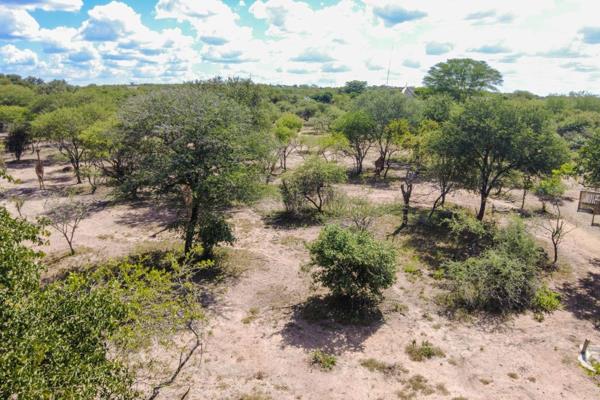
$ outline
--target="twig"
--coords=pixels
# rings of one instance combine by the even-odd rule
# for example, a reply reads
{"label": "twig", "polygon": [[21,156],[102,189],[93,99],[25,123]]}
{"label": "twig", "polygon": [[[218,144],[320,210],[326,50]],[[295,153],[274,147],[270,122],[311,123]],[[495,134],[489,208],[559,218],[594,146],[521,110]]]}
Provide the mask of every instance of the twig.
{"label": "twig", "polygon": [[[181,371],[187,363],[194,353],[199,346],[202,351],[202,344],[199,333],[194,329],[192,320],[188,324],[188,329],[193,333],[195,337],[195,341],[194,346],[190,349],[185,357],[183,357],[183,353],[180,354],[180,358],[178,366],[170,378],[162,382],[158,385],[153,388],[152,393],[148,400],[154,400],[159,394],[161,389],[172,384],[178,376]],[[182,398],[182,400],[186,397],[190,390],[190,387],[188,389]]]}

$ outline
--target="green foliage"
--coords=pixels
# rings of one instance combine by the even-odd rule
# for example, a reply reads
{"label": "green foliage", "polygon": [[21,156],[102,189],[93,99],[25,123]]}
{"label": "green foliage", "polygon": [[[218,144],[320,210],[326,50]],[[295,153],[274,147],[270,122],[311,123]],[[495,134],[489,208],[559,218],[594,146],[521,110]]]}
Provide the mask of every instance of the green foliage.
{"label": "green foliage", "polygon": [[360,365],[372,372],[378,372],[383,374],[386,376],[394,376],[399,375],[402,373],[407,373],[408,371],[402,365],[395,363],[391,364],[380,361],[373,358],[368,358],[360,361]]}
{"label": "green foliage", "polygon": [[503,82],[502,75],[496,70],[492,68],[484,61],[478,61],[470,59],[450,59],[445,62],[438,63],[429,70],[423,81],[426,87],[437,93],[446,93],[458,100],[463,100],[467,97],[488,90],[496,91],[499,85]]}
{"label": "green foliage", "polygon": [[446,121],[450,119],[451,114],[454,104],[452,97],[447,94],[438,94],[427,98],[424,103],[423,112],[423,118],[427,119],[441,123]]}
{"label": "green foliage", "polygon": [[64,280],[44,285],[40,284],[40,273],[44,268],[40,261],[40,254],[24,246],[24,242],[41,243],[40,229],[24,220],[11,218],[5,208],[0,208],[0,334],[0,398],[47,399],[59,398],[70,399],[104,398],[109,399],[129,399],[138,396],[133,389],[133,374],[122,361],[121,355],[152,343],[158,338],[174,332],[203,317],[196,299],[197,293],[190,279],[194,269],[187,263],[178,263],[175,256],[168,256],[169,269],[161,270],[149,268],[141,263],[114,263],[86,273],[72,273]]}
{"label": "green foliage", "polygon": [[6,142],[7,150],[14,154],[16,160],[20,160],[26,146],[30,143],[31,137],[31,133],[29,125],[22,124],[12,127],[9,132]]}
{"label": "green foliage", "polygon": [[597,130],[594,134],[581,149],[580,156],[581,164],[583,168],[584,178],[587,185],[595,187],[600,187],[600,130]]}
{"label": "green foliage", "polygon": [[288,113],[284,113],[275,123],[274,131],[276,136],[278,140],[285,144],[289,144],[290,141],[296,137],[303,125],[302,121],[299,117],[294,114]]}
{"label": "green foliage", "polygon": [[295,170],[288,173],[282,177],[281,192],[285,207],[288,212],[297,213],[304,211],[309,207],[313,207],[319,212],[323,212],[325,206],[330,202],[334,194],[333,184],[345,182],[346,176],[344,168],[332,162],[328,162],[318,157],[313,157],[307,161]]}
{"label": "green foliage", "polygon": [[342,92],[349,94],[352,96],[355,96],[360,94],[365,91],[367,87],[367,83],[368,82],[364,81],[353,80],[353,81],[346,82],[345,86],[342,88]]}
{"label": "green foliage", "polygon": [[545,285],[537,290],[534,297],[532,301],[532,309],[537,312],[543,312],[550,313],[557,310],[561,309],[562,306],[560,298],[560,294],[556,292],[551,290]]}
{"label": "green foliage", "polygon": [[546,202],[555,203],[563,196],[566,190],[566,185],[562,182],[562,178],[560,174],[552,174],[552,175],[541,180],[537,184],[534,189],[534,194],[542,201],[544,212],[546,208]]}
{"label": "green foliage", "polygon": [[28,106],[33,100],[35,96],[35,92],[31,89],[25,86],[19,85],[7,84],[9,85],[0,85],[0,105],[15,106]]}
{"label": "green foliage", "polygon": [[413,339],[411,343],[405,347],[405,351],[411,360],[419,362],[436,357],[445,357],[445,353],[439,347],[432,345],[428,340],[422,341],[420,345]]}
{"label": "green foliage", "polygon": [[311,364],[316,365],[320,368],[325,371],[331,371],[335,366],[337,362],[337,358],[333,354],[329,354],[319,349],[311,352]]}
{"label": "green foliage", "polygon": [[331,290],[333,295],[358,300],[376,300],[381,299],[382,295],[381,291],[395,283],[396,265],[396,253],[392,246],[387,243],[375,240],[372,235],[364,231],[353,231],[334,225],[328,225],[321,232],[317,240],[309,246],[312,266],[317,268],[313,274],[313,279]]}
{"label": "green foliage", "polygon": [[364,159],[374,140],[375,122],[372,117],[363,111],[353,111],[345,114],[338,119],[333,125],[333,130],[337,132],[341,132],[346,138],[349,144],[348,149],[351,155],[354,157],[356,173],[360,174],[362,171]]}

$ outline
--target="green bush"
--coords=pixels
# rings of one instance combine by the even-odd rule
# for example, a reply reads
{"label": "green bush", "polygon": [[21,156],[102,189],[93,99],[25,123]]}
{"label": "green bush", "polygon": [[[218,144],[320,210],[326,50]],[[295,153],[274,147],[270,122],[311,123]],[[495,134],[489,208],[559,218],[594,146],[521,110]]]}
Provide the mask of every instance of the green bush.
{"label": "green bush", "polygon": [[333,295],[355,299],[376,300],[381,298],[381,291],[394,283],[396,271],[396,252],[389,244],[375,240],[372,235],[365,231],[354,231],[331,225],[324,228],[317,239],[309,247],[312,265],[318,267],[313,275],[313,279],[331,290]]}
{"label": "green bush", "polygon": [[536,265],[540,262],[542,254],[541,250],[536,244],[532,236],[527,233],[523,222],[520,218],[514,217],[505,228],[495,230],[493,240],[494,248],[530,265]]}
{"label": "green bush", "polygon": [[551,290],[545,285],[537,290],[533,299],[532,304],[532,308],[537,312],[547,312],[549,313],[557,310],[561,308],[562,306],[559,293]]}
{"label": "green bush", "polygon": [[420,345],[418,345],[416,340],[413,340],[410,344],[406,346],[405,351],[408,355],[411,360],[419,362],[436,357],[445,357],[445,353],[438,347],[433,345],[428,341],[422,341]]}
{"label": "green bush", "polygon": [[281,192],[287,212],[299,213],[311,208],[315,208],[320,214],[334,195],[333,185],[337,183],[341,183],[345,181],[346,177],[344,168],[334,163],[326,161],[317,157],[310,159],[294,171],[286,174],[282,179]]}
{"label": "green bush", "polygon": [[337,360],[335,355],[330,354],[326,353],[321,350],[316,350],[311,353],[311,364],[319,366],[322,370],[328,371],[332,370],[335,365]]}

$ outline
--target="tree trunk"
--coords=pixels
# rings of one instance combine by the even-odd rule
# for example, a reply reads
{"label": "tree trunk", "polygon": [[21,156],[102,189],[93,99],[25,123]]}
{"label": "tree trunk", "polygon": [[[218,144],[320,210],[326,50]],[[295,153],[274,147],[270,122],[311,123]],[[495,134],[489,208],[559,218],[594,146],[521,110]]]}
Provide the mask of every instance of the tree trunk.
{"label": "tree trunk", "polygon": [[484,217],[486,208],[487,200],[487,193],[486,193],[482,191],[480,194],[481,194],[481,198],[479,211],[477,215],[477,219],[480,221],[482,221]]}
{"label": "tree trunk", "polygon": [[193,245],[195,229],[197,224],[198,216],[200,205],[198,200],[194,199],[192,201],[192,206],[191,210],[190,217],[187,224],[186,231],[185,243],[184,252],[186,255],[190,252]]}
{"label": "tree trunk", "polygon": [[402,216],[402,226],[407,226],[408,224],[408,218],[410,203],[410,199],[413,187],[412,183],[408,184],[403,184],[401,185],[401,189],[403,197],[404,207],[403,205]]}
{"label": "tree trunk", "polygon": [[525,202],[527,194],[527,189],[525,188],[524,187],[523,192],[522,201],[520,209],[522,211],[524,210]]}

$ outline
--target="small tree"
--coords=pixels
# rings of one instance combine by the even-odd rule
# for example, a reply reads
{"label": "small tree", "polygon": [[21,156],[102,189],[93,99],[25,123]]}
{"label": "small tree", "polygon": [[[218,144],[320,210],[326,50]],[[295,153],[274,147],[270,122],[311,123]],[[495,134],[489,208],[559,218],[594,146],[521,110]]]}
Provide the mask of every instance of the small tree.
{"label": "small tree", "polygon": [[71,255],[75,254],[73,243],[75,233],[79,226],[82,220],[86,218],[90,210],[90,205],[80,201],[70,198],[65,202],[59,202],[51,205],[49,210],[46,214],[45,221],[62,235],[68,243]]}
{"label": "small tree", "polygon": [[571,230],[566,228],[565,221],[561,218],[560,206],[558,201],[552,201],[552,203],[555,213],[552,218],[543,223],[539,224],[541,228],[548,233],[553,247],[553,257],[552,266],[556,266],[558,259],[558,253],[559,247],[565,237]]}
{"label": "small tree", "polygon": [[22,124],[11,127],[7,139],[7,150],[11,152],[14,156],[17,161],[20,161],[21,157],[27,146],[30,143],[31,137],[29,126],[25,124]]}
{"label": "small tree", "polygon": [[334,126],[334,130],[343,134],[348,141],[349,145],[348,150],[350,154],[354,159],[355,167],[355,171],[357,175],[361,174],[363,169],[363,162],[367,154],[373,143],[373,135],[375,127],[375,123],[369,115],[362,111],[357,111],[347,113],[337,120]]}
{"label": "small tree", "polygon": [[297,145],[296,141],[299,133],[303,125],[302,120],[296,115],[289,113],[284,113],[276,122],[274,128],[274,133],[279,143],[280,165],[283,170],[287,170],[287,158],[293,151]]}
{"label": "small tree", "polygon": [[582,148],[580,152],[581,166],[583,170],[583,174],[586,185],[593,187],[600,187],[600,130],[597,130],[588,140]]}
{"label": "small tree", "polygon": [[322,230],[317,240],[310,245],[311,264],[316,268],[313,274],[313,280],[330,289],[333,295],[350,299],[351,301],[380,300],[382,296],[382,290],[389,287],[395,282],[396,266],[396,253],[392,246],[387,243],[375,240],[371,234],[363,230],[357,231],[342,228],[336,225],[329,225]]}
{"label": "small tree", "polygon": [[535,195],[537,196],[542,203],[542,212],[547,212],[546,204],[549,202],[553,204],[558,204],[562,195],[564,195],[566,188],[562,181],[561,176],[555,173],[550,176],[546,178],[541,180],[537,185],[534,190]]}
{"label": "small tree", "polygon": [[345,182],[346,177],[344,168],[334,163],[325,161],[317,156],[308,160],[296,170],[283,177],[281,188],[284,203],[287,211],[292,212],[302,211],[306,205],[313,206],[319,213],[323,213],[323,209],[332,198],[334,193],[333,188],[333,184]]}

